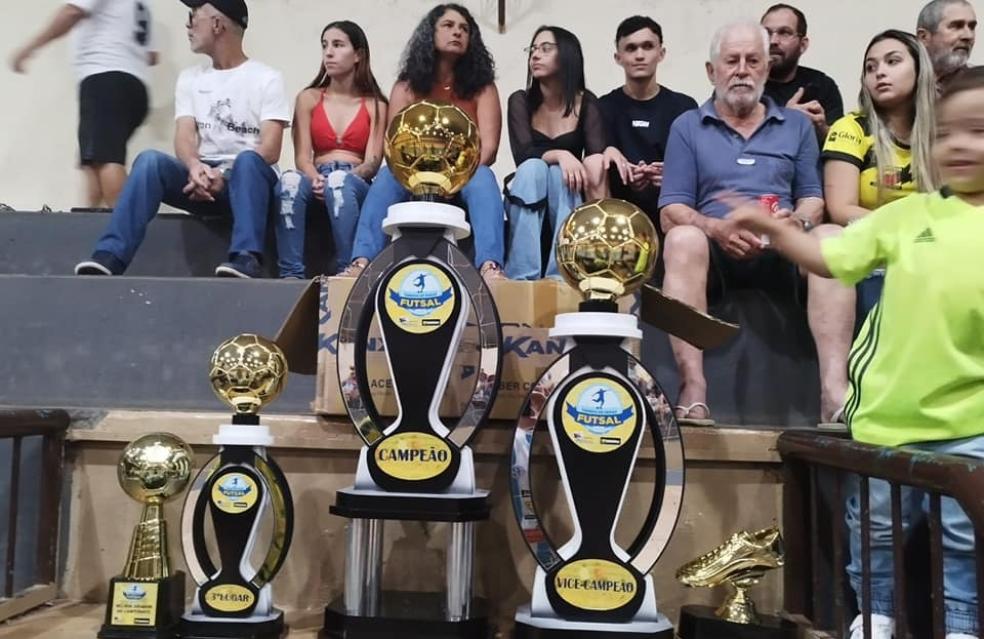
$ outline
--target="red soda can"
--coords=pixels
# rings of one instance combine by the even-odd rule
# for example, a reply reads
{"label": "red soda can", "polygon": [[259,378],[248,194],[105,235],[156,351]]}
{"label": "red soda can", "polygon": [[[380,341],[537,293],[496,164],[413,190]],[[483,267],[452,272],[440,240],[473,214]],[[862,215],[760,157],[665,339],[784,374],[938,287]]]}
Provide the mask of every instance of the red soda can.
{"label": "red soda can", "polygon": [[[760,204],[769,215],[774,215],[779,211],[780,205],[780,199],[778,195],[774,194],[763,194],[759,196]],[[760,235],[760,240],[763,246],[770,246],[770,237],[766,234]]]}

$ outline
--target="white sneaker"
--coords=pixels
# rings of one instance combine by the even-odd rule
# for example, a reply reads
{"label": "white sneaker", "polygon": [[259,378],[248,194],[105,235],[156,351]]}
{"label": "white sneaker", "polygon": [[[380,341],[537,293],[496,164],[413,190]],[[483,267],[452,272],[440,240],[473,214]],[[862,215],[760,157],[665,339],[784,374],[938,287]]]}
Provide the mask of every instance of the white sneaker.
{"label": "white sneaker", "polygon": [[[877,614],[871,614],[871,637],[865,637],[864,632],[863,619],[863,615],[858,615],[851,624],[850,629],[851,632],[850,639],[893,639],[895,624],[894,619],[885,615]],[[949,637],[946,639],[953,639]]]}
{"label": "white sneaker", "polygon": [[965,633],[947,633],[944,639],[978,639],[977,635],[973,635]]}

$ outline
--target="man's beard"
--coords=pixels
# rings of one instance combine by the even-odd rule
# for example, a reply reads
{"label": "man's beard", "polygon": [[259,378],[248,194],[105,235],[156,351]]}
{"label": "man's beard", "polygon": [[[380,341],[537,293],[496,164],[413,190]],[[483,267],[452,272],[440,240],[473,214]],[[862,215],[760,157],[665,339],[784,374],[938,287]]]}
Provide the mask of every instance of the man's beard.
{"label": "man's beard", "polygon": [[962,50],[951,50],[933,57],[933,64],[938,76],[946,76],[966,66],[969,59],[969,53]]}
{"label": "man's beard", "polygon": [[770,52],[770,66],[769,73],[770,77],[784,77],[796,68],[801,57],[795,53],[788,56],[780,54],[778,59],[774,59]]}
{"label": "man's beard", "polygon": [[743,116],[748,114],[755,108],[762,98],[764,91],[764,85],[756,88],[752,93],[747,91],[737,94],[727,89],[722,94],[719,90],[715,89],[716,97],[724,102],[735,114]]}

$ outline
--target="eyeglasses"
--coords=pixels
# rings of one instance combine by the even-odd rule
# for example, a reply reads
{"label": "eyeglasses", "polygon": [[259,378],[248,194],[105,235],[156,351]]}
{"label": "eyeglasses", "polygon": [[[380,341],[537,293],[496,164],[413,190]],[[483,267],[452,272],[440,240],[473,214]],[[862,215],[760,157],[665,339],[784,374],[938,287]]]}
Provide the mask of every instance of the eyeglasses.
{"label": "eyeglasses", "polygon": [[529,55],[531,55],[536,52],[539,52],[545,55],[549,54],[557,49],[557,44],[552,42],[545,42],[538,45],[532,45],[524,48],[523,51]]}
{"label": "eyeglasses", "polygon": [[776,36],[782,40],[788,40],[797,37],[803,37],[805,35],[788,28],[781,28],[777,29],[766,29],[770,38]]}

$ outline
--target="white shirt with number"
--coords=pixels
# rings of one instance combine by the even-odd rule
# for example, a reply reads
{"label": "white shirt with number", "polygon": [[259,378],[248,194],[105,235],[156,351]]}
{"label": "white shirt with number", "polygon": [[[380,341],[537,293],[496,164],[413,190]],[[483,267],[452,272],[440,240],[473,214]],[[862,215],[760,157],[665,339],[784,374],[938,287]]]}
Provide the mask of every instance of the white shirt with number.
{"label": "white shirt with number", "polygon": [[266,120],[288,123],[290,119],[289,107],[282,74],[263,63],[248,60],[233,69],[219,70],[213,68],[211,61],[203,65],[184,70],[178,78],[175,95],[175,119],[191,116],[195,119],[200,140],[199,155],[202,161],[227,170],[240,152],[254,149],[259,145],[261,123]]}
{"label": "white shirt with number", "polygon": [[149,9],[149,0],[69,0],[69,4],[77,7],[87,14],[73,30],[73,62],[79,80],[95,74],[113,71],[125,72],[138,78],[146,84],[149,65],[149,54],[153,50],[151,15]]}

